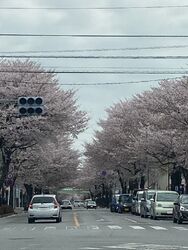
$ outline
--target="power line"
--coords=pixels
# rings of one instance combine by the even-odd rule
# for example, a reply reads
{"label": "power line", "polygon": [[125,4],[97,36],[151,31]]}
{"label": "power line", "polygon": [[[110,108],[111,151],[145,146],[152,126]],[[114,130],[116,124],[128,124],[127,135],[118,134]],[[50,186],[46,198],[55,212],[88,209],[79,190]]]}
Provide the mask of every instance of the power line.
{"label": "power line", "polygon": [[97,56],[99,55],[93,56],[81,56],[83,55],[76,56],[72,55],[74,56],[68,55],[70,56],[62,55],[0,55],[0,58],[20,58],[24,59],[28,58],[39,59],[128,59],[132,60],[145,59],[143,60],[152,59],[188,59],[188,55],[184,55],[168,56]]}
{"label": "power line", "polygon": [[0,54],[16,54],[33,53],[57,53],[82,52],[89,52],[98,51],[96,52],[105,51],[116,51],[139,50],[146,50],[161,49],[165,49],[170,48],[168,49],[175,48],[187,48],[188,46],[188,45],[172,45],[168,46],[154,46],[140,47],[136,47],[118,48],[110,48],[92,49],[80,49],[76,50],[72,49],[66,50],[37,50],[13,51],[0,51]]}
{"label": "power line", "polygon": [[[142,80],[136,81],[132,81],[114,82],[104,82],[86,83],[58,83],[58,85],[71,86],[94,86],[111,85],[123,85],[128,84],[141,83],[158,82],[165,80],[175,80],[183,78],[181,77],[177,77],[173,78],[170,78],[166,79],[162,78],[158,79]],[[45,82],[36,82],[22,81],[18,83],[21,84],[51,84],[53,83]],[[0,82],[7,83],[14,83],[13,81],[7,80],[9,81],[4,80],[0,80]]]}
{"label": "power line", "polygon": [[38,71],[16,70],[0,70],[0,73],[9,73],[30,74],[131,74],[132,75],[137,74],[152,75],[167,74],[165,75],[182,74],[188,74],[188,70],[186,71],[181,70],[177,71],[147,71],[149,70],[144,71],[140,71],[132,70],[133,71],[124,70],[102,71],[75,71],[70,71],[65,70],[57,71]]}
{"label": "power line", "polygon": [[168,34],[170,35],[160,34],[162,35],[158,34],[43,34],[25,33],[0,33],[0,36],[3,37],[75,37],[94,38],[188,38],[188,35]]}
{"label": "power line", "polygon": [[188,5],[158,5],[154,6],[122,6],[104,7],[0,7],[0,10],[60,10],[58,11],[67,10],[120,10],[137,9],[154,9],[171,8],[188,8]]}

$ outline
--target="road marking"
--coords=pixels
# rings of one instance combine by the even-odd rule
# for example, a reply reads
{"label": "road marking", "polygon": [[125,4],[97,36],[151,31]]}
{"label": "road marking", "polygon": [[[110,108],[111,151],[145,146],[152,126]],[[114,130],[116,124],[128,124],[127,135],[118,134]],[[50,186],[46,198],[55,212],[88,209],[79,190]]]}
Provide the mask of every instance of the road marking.
{"label": "road marking", "polygon": [[127,243],[118,245],[111,246],[113,245],[109,246],[104,246],[105,248],[110,249],[126,249],[129,250],[127,249],[141,250],[139,249],[149,250],[153,249],[158,250],[156,249],[161,250],[171,250],[188,249],[188,247],[184,246],[171,245],[167,245],[151,244],[135,243]]}
{"label": "road marking", "polygon": [[140,226],[129,226],[132,228],[138,230],[145,230],[145,228]]}
{"label": "road marking", "polygon": [[74,230],[78,228],[75,226],[66,226],[66,230]]}
{"label": "road marking", "polygon": [[110,227],[108,228],[115,230],[119,230],[123,228],[117,225],[109,225],[106,227]]}
{"label": "road marking", "polygon": [[168,230],[168,229],[163,227],[157,226],[149,226],[152,228],[156,230]]}
{"label": "road marking", "polygon": [[30,230],[33,231],[37,228],[35,227],[34,227]]}
{"label": "road marking", "polygon": [[136,221],[128,218],[124,218],[124,219],[129,221],[133,223],[139,223]]}
{"label": "road marking", "polygon": [[104,221],[104,218],[102,218],[100,219],[95,220],[98,222]]}
{"label": "road marking", "polygon": [[77,213],[75,211],[73,214],[73,218],[74,224],[77,228],[81,226],[80,225],[77,217]]}
{"label": "road marking", "polygon": [[99,250],[103,248],[90,247],[85,247],[83,248],[79,248],[82,250]]}
{"label": "road marking", "polygon": [[95,230],[99,230],[99,227],[96,225],[90,225],[92,226],[87,226],[87,229]]}
{"label": "road marking", "polygon": [[50,229],[56,230],[56,227],[52,226],[48,226],[43,229],[45,230],[52,230]]}
{"label": "road marking", "polygon": [[188,230],[188,228],[182,227],[173,227],[173,228],[181,231],[186,230]]}

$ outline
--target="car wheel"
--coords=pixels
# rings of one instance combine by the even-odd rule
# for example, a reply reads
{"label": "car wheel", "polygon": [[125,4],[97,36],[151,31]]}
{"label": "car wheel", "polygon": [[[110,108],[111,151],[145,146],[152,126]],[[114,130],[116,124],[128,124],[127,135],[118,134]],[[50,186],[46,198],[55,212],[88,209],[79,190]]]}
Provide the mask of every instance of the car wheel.
{"label": "car wheel", "polygon": [[28,223],[30,224],[35,222],[36,221],[32,218],[28,218]]}
{"label": "car wheel", "polygon": [[60,222],[60,218],[59,216],[56,220],[56,223],[59,223]]}
{"label": "car wheel", "polygon": [[173,214],[173,223],[177,223],[177,220],[174,216]]}
{"label": "car wheel", "polygon": [[183,222],[181,218],[178,218],[177,222],[178,224],[182,224],[182,222]]}

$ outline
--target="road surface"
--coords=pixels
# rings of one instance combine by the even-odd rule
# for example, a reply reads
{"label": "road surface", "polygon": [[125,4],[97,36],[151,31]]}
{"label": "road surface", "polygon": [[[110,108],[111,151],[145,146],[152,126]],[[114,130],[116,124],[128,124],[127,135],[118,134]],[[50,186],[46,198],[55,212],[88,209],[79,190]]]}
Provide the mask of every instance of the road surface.
{"label": "road surface", "polygon": [[0,218],[0,250],[84,250],[97,250],[120,249],[125,249],[129,250],[133,249],[146,250],[179,250],[188,249],[188,222],[181,225],[175,224],[170,220],[155,220],[145,219],[129,214],[122,214],[112,213],[107,209],[88,210],[83,208],[79,208],[71,211],[67,210],[63,211],[63,220],[60,224],[53,221],[38,221],[33,224],[27,224],[27,214],[25,213],[2,218]]}

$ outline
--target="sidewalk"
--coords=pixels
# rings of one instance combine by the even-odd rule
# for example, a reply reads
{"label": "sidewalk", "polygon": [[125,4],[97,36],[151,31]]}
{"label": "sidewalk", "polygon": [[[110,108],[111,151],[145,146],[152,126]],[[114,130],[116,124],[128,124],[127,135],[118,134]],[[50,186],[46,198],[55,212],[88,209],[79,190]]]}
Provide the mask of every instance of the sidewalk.
{"label": "sidewalk", "polygon": [[17,207],[14,209],[14,212],[0,215],[0,218],[6,217],[11,215],[24,213],[24,209],[22,206],[21,208]]}

